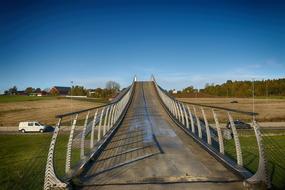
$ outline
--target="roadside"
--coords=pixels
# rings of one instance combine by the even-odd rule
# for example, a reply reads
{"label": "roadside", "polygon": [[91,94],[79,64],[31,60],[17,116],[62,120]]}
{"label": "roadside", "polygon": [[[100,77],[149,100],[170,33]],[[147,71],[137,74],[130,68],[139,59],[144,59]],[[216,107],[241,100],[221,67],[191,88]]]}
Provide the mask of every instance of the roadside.
{"label": "roadside", "polygon": [[[22,135],[29,134],[42,134],[38,132],[31,132],[23,133],[19,131],[18,130],[18,126],[9,126],[3,127],[4,126],[0,127],[0,134],[24,134]],[[71,127],[72,126],[61,126],[60,131],[67,132],[69,132]],[[82,131],[83,127],[84,126],[76,126],[76,131]],[[46,133],[52,133],[53,131],[52,129],[48,131],[43,132]],[[54,126],[49,126],[52,128],[54,128]]]}
{"label": "roadside", "polygon": [[[285,122],[258,122],[262,128],[266,129],[279,130],[277,129],[285,130]],[[41,134],[39,133],[22,133],[18,131],[18,126],[1,126],[0,129],[0,134]],[[70,130],[70,126],[61,126],[60,130],[66,132],[67,132]],[[81,131],[82,131],[83,127],[84,126],[76,126],[76,130]],[[226,123],[220,123],[221,127],[225,127],[226,125]],[[209,123],[212,127],[215,127],[215,124]],[[51,132],[53,131],[48,131]]]}

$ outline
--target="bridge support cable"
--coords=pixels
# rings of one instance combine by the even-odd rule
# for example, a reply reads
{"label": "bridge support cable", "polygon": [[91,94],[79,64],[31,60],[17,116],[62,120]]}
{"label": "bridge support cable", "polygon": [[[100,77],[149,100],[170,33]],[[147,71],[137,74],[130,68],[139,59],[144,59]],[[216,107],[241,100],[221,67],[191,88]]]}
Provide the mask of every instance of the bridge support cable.
{"label": "bridge support cable", "polygon": [[[74,176],[77,176],[93,158],[96,153],[101,150],[104,144],[106,144],[118,127],[122,120],[127,110],[133,95],[134,87],[135,83],[133,82],[131,86],[122,91],[118,98],[106,105],[96,107],[75,112],[58,115],[59,121],[55,128],[49,148],[45,172],[44,187],[45,190],[57,188],[68,188]],[[66,154],[62,151],[66,146]],[[62,136],[58,135],[61,128]],[[93,118],[88,116],[95,114]],[[65,135],[68,130],[69,136]],[[72,123],[68,120],[71,118]],[[65,126],[69,123],[70,126]],[[61,168],[62,165],[66,167]]]}
{"label": "bridge support cable", "polygon": [[[264,185],[267,189],[271,187],[271,180],[269,176],[269,172],[267,166],[267,162],[262,137],[258,123],[254,119],[252,127],[247,124],[250,128],[246,130],[237,127],[239,120],[234,120],[232,115],[251,121],[253,115],[257,115],[257,113],[247,112],[236,110],[212,106],[179,101],[169,95],[166,90],[162,89],[156,82],[153,77],[153,82],[163,106],[174,121],[181,128],[206,150],[234,172],[245,179],[244,185],[248,187],[259,187]],[[253,175],[247,168],[252,161],[252,158],[245,157],[251,152],[249,151],[255,151],[258,156],[258,163],[256,171]],[[244,149],[247,151],[246,154],[242,154],[241,142],[243,142]],[[252,142],[251,138],[256,139],[256,145],[253,143],[248,144],[248,141]],[[197,107],[201,109],[201,114],[197,112]],[[189,122],[192,128],[190,130]],[[192,108],[192,111],[189,106],[190,104]],[[197,128],[197,132],[196,134],[195,128]],[[207,119],[207,114],[210,116]],[[218,114],[221,120],[218,119]],[[257,148],[249,148],[251,147],[255,147]]]}

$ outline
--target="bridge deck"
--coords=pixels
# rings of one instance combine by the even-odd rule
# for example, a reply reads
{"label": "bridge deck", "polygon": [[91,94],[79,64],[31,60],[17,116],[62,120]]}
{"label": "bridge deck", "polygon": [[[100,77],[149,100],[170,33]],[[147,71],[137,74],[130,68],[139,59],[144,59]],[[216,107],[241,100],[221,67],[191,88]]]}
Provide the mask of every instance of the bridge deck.
{"label": "bridge deck", "polygon": [[80,188],[89,189],[172,189],[242,189],[241,179],[236,176],[194,142],[192,139],[173,123],[161,105],[152,82],[137,82],[134,97],[126,116],[122,124],[110,142],[81,180],[84,185]]}

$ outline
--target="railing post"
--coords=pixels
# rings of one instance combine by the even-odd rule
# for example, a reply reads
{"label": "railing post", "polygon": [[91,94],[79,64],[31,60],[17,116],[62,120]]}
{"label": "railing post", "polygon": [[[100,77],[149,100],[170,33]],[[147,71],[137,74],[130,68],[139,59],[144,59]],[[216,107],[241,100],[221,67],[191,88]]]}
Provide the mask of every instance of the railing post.
{"label": "railing post", "polygon": [[103,136],[105,136],[106,132],[107,119],[108,119],[109,112],[110,106],[108,106],[106,111],[104,121],[103,132]]}
{"label": "railing post", "polygon": [[104,112],[105,108],[106,107],[104,107],[101,112],[100,119],[98,127],[98,134],[97,141],[100,141],[101,139],[101,129],[103,117]]}
{"label": "railing post", "polygon": [[237,161],[238,165],[243,166],[243,164],[242,153],[239,139],[237,131],[233,120],[232,117],[229,112],[227,112],[230,123],[230,124],[232,131],[235,145],[236,149]]}
{"label": "railing post", "polygon": [[174,100],[172,100],[172,102],[174,109],[174,115],[177,120],[178,116],[177,108],[176,104]]}
{"label": "railing post", "polygon": [[258,167],[256,172],[253,176],[246,180],[247,182],[252,183],[258,183],[263,182],[267,187],[269,190],[271,187],[271,182],[270,177],[268,174],[267,162],[264,149],[262,136],[260,131],[260,127],[256,122],[254,119],[252,126],[253,126],[257,142],[259,153],[259,162]]}
{"label": "railing post", "polygon": [[108,132],[111,127],[112,114],[113,112],[114,106],[112,103],[109,113],[110,111],[107,123],[107,131],[108,129]]}
{"label": "railing post", "polygon": [[171,100],[172,108],[172,113],[176,118],[177,113],[176,115],[176,108],[173,100]]}
{"label": "railing post", "polygon": [[70,134],[67,146],[66,161],[65,169],[65,173],[68,174],[70,170],[71,166],[71,161],[72,147],[74,132],[78,116],[78,115],[77,113],[73,121],[72,126],[70,133]]}
{"label": "railing post", "polygon": [[89,113],[90,113],[89,110],[86,116],[83,128],[81,139],[80,154],[80,158],[83,159],[85,158],[85,138],[86,128],[88,123]]}
{"label": "railing post", "polygon": [[215,122],[218,135],[219,145],[219,147],[220,153],[225,154],[224,142],[223,137],[223,136],[220,124],[217,116],[213,108],[212,111]]}
{"label": "railing post", "polygon": [[183,103],[180,103],[180,107],[182,118],[182,124],[185,125],[185,115],[183,109]]}
{"label": "railing post", "polygon": [[193,109],[196,121],[196,123],[198,127],[198,134],[199,138],[202,138],[202,133],[200,121],[198,116],[197,113],[195,106],[193,104]]}
{"label": "railing post", "polygon": [[213,108],[212,110],[213,116],[214,118],[217,131],[219,144],[219,149],[220,153],[224,154],[224,146],[222,133],[218,119],[218,118]]}
{"label": "railing post", "polygon": [[186,124],[186,128],[189,129],[189,124],[187,112],[185,108],[185,106],[186,105],[182,104],[183,110],[185,117]]}
{"label": "railing post", "polygon": [[173,113],[173,107],[172,102],[169,98],[168,100],[169,104],[169,109],[171,113],[172,115]]}
{"label": "railing post", "polygon": [[113,107],[111,115],[110,123],[111,129],[113,127],[114,123],[114,115],[116,107],[116,104],[113,104]]}
{"label": "railing post", "polygon": [[212,144],[211,137],[211,135],[208,123],[205,112],[204,111],[203,107],[200,107],[203,115],[205,125],[206,129],[207,138],[207,142],[210,146]]}
{"label": "railing post", "polygon": [[180,119],[180,112],[178,106],[178,104],[175,100],[175,104],[177,112],[177,117],[176,117],[179,122]]}
{"label": "railing post", "polygon": [[195,130],[193,116],[190,109],[188,105],[187,104],[187,109],[189,114],[191,125],[191,130],[193,134],[195,134]]}
{"label": "railing post", "polygon": [[169,97],[166,98],[168,104],[168,108],[171,113],[173,113],[173,110],[171,109],[173,109],[171,101]]}
{"label": "railing post", "polygon": [[116,117],[118,106],[116,103],[113,115],[113,126],[115,124],[117,120],[116,121]]}
{"label": "railing post", "polygon": [[57,124],[53,133],[52,139],[50,145],[48,153],[48,157],[47,159],[45,172],[44,185],[44,190],[48,190],[52,188],[66,188],[67,186],[67,184],[63,182],[56,176],[54,166],[54,155],[55,147],[58,135],[60,128],[62,118],[60,118]]}
{"label": "railing post", "polygon": [[122,102],[120,101],[118,104],[116,115],[116,120],[118,120],[119,114],[120,116],[121,106]]}
{"label": "railing post", "polygon": [[165,104],[168,110],[170,110],[170,107],[168,99],[164,96],[166,95],[163,95],[163,101]]}
{"label": "railing post", "polygon": [[178,105],[178,106],[180,114],[180,121],[183,125],[184,122],[183,121],[183,113],[181,108],[181,104],[178,102],[177,101]]}
{"label": "railing post", "polygon": [[95,130],[96,120],[98,112],[98,109],[96,109],[96,111],[94,115],[92,126],[91,133],[90,148],[91,150],[94,146],[94,134]]}

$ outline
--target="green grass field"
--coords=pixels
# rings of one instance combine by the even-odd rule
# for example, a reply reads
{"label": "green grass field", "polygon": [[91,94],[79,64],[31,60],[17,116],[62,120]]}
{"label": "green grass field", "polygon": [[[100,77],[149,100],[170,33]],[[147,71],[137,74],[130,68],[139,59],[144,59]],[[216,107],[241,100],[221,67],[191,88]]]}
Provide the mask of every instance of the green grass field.
{"label": "green grass field", "polygon": [[36,96],[6,96],[2,95],[4,96],[0,96],[0,103],[5,103],[16,102],[31,101],[48,100],[57,98],[58,97],[50,96],[44,96],[40,97]]}
{"label": "green grass field", "polygon": [[[273,189],[285,189],[285,159],[284,161],[285,153],[285,136],[263,136],[263,143],[265,147],[266,156],[268,161],[268,168],[270,173],[273,186]],[[240,142],[242,150],[244,166],[248,169],[253,173],[257,170],[259,157],[258,153],[258,149],[256,140],[254,136],[240,136]],[[233,140],[225,140],[225,153],[230,157],[236,160],[236,155],[235,148]],[[268,130],[266,130],[266,133],[272,133]]]}
{"label": "green grass field", "polygon": [[[48,150],[50,143],[51,138],[51,134],[45,133],[47,134],[43,134],[9,135],[0,135],[0,160],[1,164],[0,169],[0,189],[8,190],[13,189],[42,189],[44,181],[44,175],[47,156]],[[57,143],[56,150],[55,165],[56,171],[59,176],[63,176],[64,174],[66,146],[68,138],[68,134],[62,134],[59,139]],[[74,165],[79,158],[79,150],[73,151],[72,164]]]}
{"label": "green grass field", "polygon": [[[42,189],[44,178],[44,173],[48,150],[51,138],[51,134],[45,133],[47,134],[27,134],[23,135],[19,134],[0,135],[0,164],[1,162],[0,171],[0,189],[8,190],[9,189]],[[285,147],[285,136],[272,136],[264,138],[264,141],[269,163],[269,167],[272,177],[272,181],[275,189],[284,189],[285,169],[284,155]],[[243,154],[244,164],[250,171],[255,172],[258,164],[258,153],[255,138],[251,136],[241,136],[240,139]],[[56,171],[59,176],[63,176],[64,174],[66,146],[68,138],[68,133],[64,133],[59,135],[56,148],[55,165]],[[225,150],[226,154],[235,159],[236,157],[233,139],[232,140],[225,141]],[[72,166],[79,160],[79,149],[73,149]]]}

